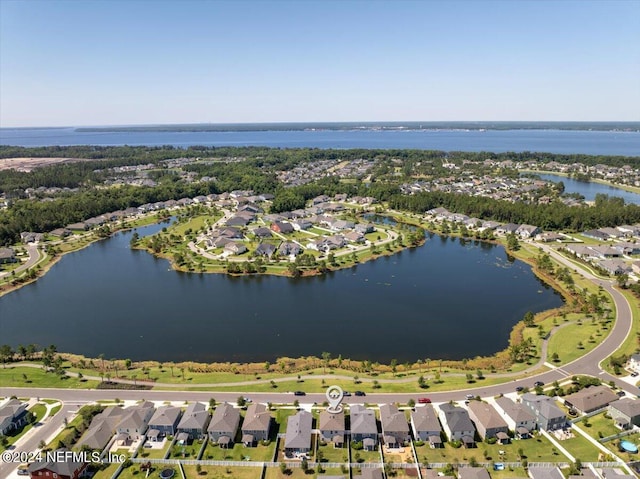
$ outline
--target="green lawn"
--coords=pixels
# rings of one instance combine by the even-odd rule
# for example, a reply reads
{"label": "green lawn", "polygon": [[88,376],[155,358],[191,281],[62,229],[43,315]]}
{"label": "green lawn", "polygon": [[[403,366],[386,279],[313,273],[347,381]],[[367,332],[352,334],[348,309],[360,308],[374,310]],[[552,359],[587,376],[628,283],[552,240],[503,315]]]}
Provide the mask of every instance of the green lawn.
{"label": "green lawn", "polygon": [[[185,465],[183,467],[185,473],[186,479],[261,479],[262,468],[258,467],[232,467],[210,466],[201,466],[201,470],[198,474],[197,466]],[[157,476],[149,476],[153,478]],[[180,477],[179,475],[173,477]]]}
{"label": "green lawn", "polygon": [[287,422],[288,417],[296,414],[298,412],[294,409],[277,409],[275,412],[275,420],[278,426],[278,433],[282,433],[286,432]]}
{"label": "green lawn", "polygon": [[152,448],[145,448],[143,447],[137,457],[153,459],[163,459],[165,456],[171,444],[171,440],[166,439],[165,443],[161,449]]}
{"label": "green lawn", "polygon": [[0,383],[5,387],[38,387],[61,388],[74,388],[78,389],[95,388],[99,382],[95,381],[89,381],[83,382],[77,378],[63,377],[50,372],[45,372],[43,369],[20,366],[15,367],[0,368]]}
{"label": "green lawn", "polygon": [[351,462],[381,463],[382,459],[378,450],[373,451],[359,450],[355,450],[351,447]]}
{"label": "green lawn", "polygon": [[[46,410],[46,406],[42,403],[38,403],[28,410],[35,415],[34,421],[25,425],[20,429],[9,432],[6,437],[8,442],[6,447],[13,445],[31,429],[32,429],[33,425],[41,421],[45,414]],[[0,451],[5,450],[6,446],[0,445]]]}
{"label": "green lawn", "polygon": [[549,339],[548,348],[547,360],[551,361],[553,354],[557,354],[560,360],[557,365],[568,363],[584,355],[598,345],[608,333],[609,330],[602,330],[601,326],[598,322],[594,323],[589,318],[585,318],[582,314],[581,319],[582,324],[574,323],[563,327]]}
{"label": "green lawn", "polygon": [[168,458],[173,459],[189,459],[191,460],[196,459],[202,445],[202,440],[196,440],[191,444],[186,445],[182,445],[175,443],[171,449]]}
{"label": "green lawn", "polygon": [[617,434],[621,432],[614,424],[613,419],[605,417],[605,413],[601,413],[587,419],[588,426],[585,425],[585,420],[580,421],[578,425],[580,428],[592,437],[597,440],[602,437],[606,437]]}
{"label": "green lawn", "polygon": [[590,461],[597,461],[600,453],[599,449],[588,441],[588,440],[578,433],[574,432],[574,438],[559,441],[559,444],[567,450],[575,458],[585,462]]}
{"label": "green lawn", "polygon": [[[516,440],[509,444],[502,445],[498,444],[491,445],[483,442],[477,443],[477,447],[468,449],[461,447],[456,449],[446,442],[443,448],[431,449],[428,444],[415,448],[419,462],[435,463],[446,462],[446,463],[467,462],[473,457],[479,462],[495,461],[500,462],[516,462],[521,460],[519,453],[520,448],[525,458],[530,462],[555,462],[567,459],[559,451],[555,451],[554,447],[543,435],[524,440]],[[501,455],[500,451],[506,453]]]}
{"label": "green lawn", "polygon": [[270,462],[274,456],[275,448],[275,442],[271,442],[268,446],[259,445],[256,447],[246,447],[240,443],[235,443],[233,447],[229,449],[222,448],[215,444],[209,442],[206,447],[202,457],[203,460],[220,460],[241,461],[248,460],[258,462]]}
{"label": "green lawn", "polygon": [[346,447],[340,448],[335,448],[330,442],[325,445],[318,445],[318,454],[322,454],[322,462],[335,463],[344,463],[348,462],[348,455],[349,451]]}

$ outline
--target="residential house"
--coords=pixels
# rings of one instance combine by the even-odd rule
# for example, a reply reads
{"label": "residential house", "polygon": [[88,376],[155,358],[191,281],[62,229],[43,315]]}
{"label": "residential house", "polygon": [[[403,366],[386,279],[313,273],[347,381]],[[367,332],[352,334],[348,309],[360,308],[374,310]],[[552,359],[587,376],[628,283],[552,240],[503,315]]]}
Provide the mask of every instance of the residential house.
{"label": "residential house", "polygon": [[600,476],[604,479],[635,479],[637,476],[626,474],[622,468],[618,467],[614,468],[608,467],[608,468],[604,467],[599,470]]}
{"label": "residential house", "polygon": [[635,261],[631,266],[633,274],[640,275],[640,261]]}
{"label": "residential house", "polygon": [[360,475],[353,475],[354,479],[384,479],[383,470],[379,468],[367,468],[369,467],[360,469],[361,473]]}
{"label": "residential house", "polygon": [[525,393],[522,397],[522,403],[534,414],[538,428],[548,430],[554,430],[564,428],[567,422],[566,414],[555,404],[553,398],[543,395],[538,395],[530,393]]}
{"label": "residential house", "polygon": [[500,415],[492,405],[484,402],[473,400],[468,405],[469,416],[473,422],[480,436],[484,439],[493,438],[497,438],[501,443],[509,441],[508,430],[508,426],[506,422]]}
{"label": "residential house", "polygon": [[227,447],[234,442],[237,433],[240,420],[240,412],[230,404],[225,402],[217,406],[207,429],[210,441],[218,444],[222,447]]}
{"label": "residential house", "polygon": [[281,243],[278,249],[278,253],[283,256],[296,256],[302,252],[302,248],[296,243],[288,241]]}
{"label": "residential house", "polygon": [[627,367],[630,371],[640,373],[640,354],[636,353],[631,355],[627,363]]}
{"label": "residential house", "polygon": [[120,423],[127,412],[124,408],[114,406],[110,406],[105,409],[94,417],[89,427],[84,433],[80,439],[76,444],[76,447],[81,448],[85,446],[93,450],[102,451],[108,444],[116,432],[118,424]]}
{"label": "residential house", "polygon": [[405,444],[410,441],[409,426],[404,412],[399,411],[397,405],[393,404],[384,404],[380,406],[380,414],[383,438],[386,446],[392,448],[401,447]]}
{"label": "residential house", "polygon": [[178,433],[185,433],[191,440],[196,438],[201,439],[207,434],[207,427],[211,418],[204,404],[197,402],[188,405],[178,425],[177,429]]}
{"label": "residential house", "polygon": [[269,258],[276,252],[276,248],[273,244],[267,243],[260,243],[256,249],[255,252],[256,256],[263,256]]}
{"label": "residential house", "polygon": [[12,263],[17,261],[14,250],[11,248],[0,248],[0,264],[5,263]]}
{"label": "residential house", "polygon": [[365,238],[363,234],[359,232],[355,231],[350,231],[344,235],[346,239],[350,241],[350,242],[359,243],[363,243],[365,242]]}
{"label": "residential house", "polygon": [[601,386],[590,386],[570,395],[564,397],[564,404],[570,408],[575,409],[581,413],[586,414],[607,407],[610,403],[619,399],[617,395],[607,386],[599,385]]}
{"label": "residential house", "polygon": [[21,241],[26,244],[27,243],[33,243],[41,241],[44,239],[44,234],[40,233],[30,232],[21,232],[20,235]]}
{"label": "residential house", "polygon": [[636,400],[629,398],[623,398],[609,404],[608,408],[608,412],[614,421],[617,427],[621,429],[630,429],[635,426],[640,426],[640,400]]}
{"label": "residential house", "polygon": [[602,259],[613,258],[618,258],[622,256],[622,252],[608,245],[596,245],[594,246],[590,246],[590,249],[594,251],[598,257]]}
{"label": "residential house", "polygon": [[235,215],[226,221],[225,224],[226,226],[235,227],[243,227],[250,223],[251,222],[251,218],[247,216],[241,215]]}
{"label": "residential house", "polygon": [[[41,479],[45,478],[50,479],[78,479],[83,473],[88,463],[80,461],[76,461],[71,458],[65,457],[69,451],[65,449],[59,449],[51,453],[55,455],[54,457],[43,454],[42,459],[30,464],[27,469],[31,479]],[[55,460],[58,456],[61,460]],[[47,460],[51,457],[52,460]]]}
{"label": "residential house", "polygon": [[533,237],[537,234],[541,232],[540,228],[532,225],[522,224],[516,229],[515,234],[519,236],[523,239],[527,239]]}
{"label": "residential house", "polygon": [[343,410],[339,412],[332,412],[328,410],[325,410],[321,412],[319,419],[319,430],[322,440],[326,442],[332,442],[335,447],[343,447],[345,439],[346,430],[345,425],[345,414]]}
{"label": "residential house", "polygon": [[149,422],[149,429],[159,431],[156,437],[161,438],[170,435],[176,435],[178,425],[183,412],[180,408],[171,406],[164,406],[158,408],[152,417]]}
{"label": "residential house", "polygon": [[498,407],[498,411],[506,422],[510,430],[514,431],[517,438],[522,439],[530,437],[531,431],[535,430],[537,424],[535,417],[529,409],[519,402],[517,404],[507,397],[502,396],[495,399],[495,402]]}
{"label": "residential house", "polygon": [[295,231],[307,230],[313,226],[311,222],[307,220],[305,220],[299,219],[299,220],[291,222],[291,223]]}
{"label": "residential house", "polygon": [[564,479],[564,476],[558,467],[559,466],[529,466],[527,470],[528,475],[530,479]]}
{"label": "residential house", "polygon": [[235,255],[239,255],[246,252],[247,248],[243,243],[239,242],[234,242],[232,241],[225,244],[224,247],[225,252],[227,252]]}
{"label": "residential house", "polygon": [[11,431],[23,427],[28,421],[26,408],[27,404],[15,399],[11,399],[0,407],[0,435],[5,435]]}
{"label": "residential house", "polygon": [[449,403],[446,403],[439,406],[439,415],[444,430],[450,441],[461,441],[467,447],[473,447],[475,444],[475,429],[467,411],[462,408]]}
{"label": "residential house", "polygon": [[138,405],[129,407],[125,409],[122,418],[116,427],[116,431],[118,435],[118,440],[127,444],[132,441],[136,441],[142,438],[148,428],[148,423],[155,411],[153,403],[149,402],[144,402]]}
{"label": "residential house", "polygon": [[515,234],[518,229],[520,225],[509,223],[497,227],[496,229],[496,233],[503,235],[511,234]]}
{"label": "residential house", "polygon": [[630,266],[623,261],[618,259],[607,259],[599,262],[598,265],[610,274],[615,275],[630,273],[632,270],[631,266]]}
{"label": "residential house", "polygon": [[370,451],[375,450],[378,443],[378,431],[374,411],[361,405],[352,405],[350,408],[350,424],[351,440],[354,442],[362,442],[364,449]]}
{"label": "residential house", "polygon": [[344,220],[336,219],[338,220],[333,221],[331,225],[329,226],[335,231],[340,231],[348,229],[353,229],[355,225],[352,221]]}
{"label": "residential house", "polygon": [[375,227],[371,224],[365,223],[359,223],[355,225],[354,230],[359,233],[364,234],[370,233],[375,231]]}
{"label": "residential house", "polygon": [[290,456],[307,453],[311,450],[311,438],[313,417],[309,412],[302,410],[295,415],[288,417],[284,446],[286,454]]}
{"label": "residential house", "polygon": [[583,236],[598,240],[602,240],[605,241],[609,239],[609,235],[598,230],[587,230],[589,231],[584,231],[582,234]]}
{"label": "residential house", "polygon": [[270,229],[265,227],[259,227],[254,229],[253,228],[252,232],[255,236],[261,239],[274,237],[273,236]]}
{"label": "residential house", "polygon": [[249,447],[253,446],[258,442],[268,440],[272,421],[270,413],[265,405],[258,403],[253,403],[248,407],[242,427],[242,441],[245,446]]}
{"label": "residential house", "polygon": [[458,469],[458,479],[490,479],[491,477],[489,473],[486,468],[482,467],[462,467]]}
{"label": "residential house", "polygon": [[293,226],[289,223],[279,221],[275,221],[270,225],[271,230],[281,234],[292,233],[294,230]]}
{"label": "residential house", "polygon": [[417,407],[411,413],[411,425],[414,437],[418,440],[429,442],[431,447],[442,447],[441,433],[442,429],[436,413],[433,407],[429,403],[425,406]]}
{"label": "residential house", "polygon": [[72,234],[71,231],[65,228],[58,228],[49,232],[50,235],[55,236],[60,238],[64,238]]}

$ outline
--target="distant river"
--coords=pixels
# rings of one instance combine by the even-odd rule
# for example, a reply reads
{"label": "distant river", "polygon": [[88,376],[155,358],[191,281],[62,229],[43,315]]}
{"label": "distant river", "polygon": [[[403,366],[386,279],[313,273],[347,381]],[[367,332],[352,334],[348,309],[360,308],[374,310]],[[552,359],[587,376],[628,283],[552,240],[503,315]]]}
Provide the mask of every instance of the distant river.
{"label": "distant river", "polygon": [[586,201],[594,201],[597,194],[604,194],[623,198],[626,203],[631,203],[640,204],[640,194],[628,191],[611,186],[595,182],[587,182],[579,181],[563,176],[551,174],[537,174],[541,179],[554,182],[563,181],[565,188],[565,192],[570,193],[578,193],[585,197]]}
{"label": "distant river", "polygon": [[[328,275],[297,280],[281,277],[239,277],[179,273],[169,269],[168,263],[145,252],[129,249],[130,232],[122,233],[64,257],[44,278],[0,298],[0,326],[3,344],[55,344],[59,350],[93,356],[170,361],[271,361],[281,356],[319,355],[324,351],[354,359],[414,361],[419,358],[466,358],[491,354],[506,347],[512,326],[529,310],[536,312],[562,305],[561,297],[535,277],[527,264],[508,260],[503,247],[433,236],[424,246]],[[141,236],[156,232],[162,225],[154,225],[138,229]]]}
{"label": "distant river", "polygon": [[532,151],[573,154],[640,156],[640,132],[569,130],[485,130],[332,130],[188,132],[169,131],[165,132],[150,131],[120,132],[79,132],[72,128],[28,129],[6,129],[0,129],[0,144],[31,147],[40,146],[97,145],[147,145],[152,146],[169,145],[184,147],[196,145],[209,146],[246,146],[340,148],[421,149],[452,151],[522,152]]}

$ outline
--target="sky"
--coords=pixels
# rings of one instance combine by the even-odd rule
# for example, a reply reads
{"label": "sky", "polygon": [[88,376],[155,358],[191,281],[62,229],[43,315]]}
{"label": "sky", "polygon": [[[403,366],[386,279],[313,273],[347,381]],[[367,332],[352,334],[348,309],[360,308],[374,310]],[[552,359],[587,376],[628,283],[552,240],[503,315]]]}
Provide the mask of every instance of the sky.
{"label": "sky", "polygon": [[269,122],[378,121],[640,121],[640,0],[575,1],[440,1],[324,0],[257,1],[47,0],[0,0],[0,127]]}

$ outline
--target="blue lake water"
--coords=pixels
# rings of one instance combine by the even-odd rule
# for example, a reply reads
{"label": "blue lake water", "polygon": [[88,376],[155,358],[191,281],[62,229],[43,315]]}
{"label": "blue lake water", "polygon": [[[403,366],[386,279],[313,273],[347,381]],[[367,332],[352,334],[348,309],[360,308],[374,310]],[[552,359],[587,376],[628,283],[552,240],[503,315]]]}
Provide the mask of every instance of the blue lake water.
{"label": "blue lake water", "polygon": [[182,132],[175,131],[93,132],[80,132],[73,128],[13,129],[0,129],[0,144],[21,146],[110,145],[147,145],[151,146],[168,145],[186,147],[195,145],[212,146],[248,146],[338,148],[425,149],[451,151],[472,151],[505,152],[536,151],[573,154],[640,156],[640,132],[569,130],[399,130],[309,130]]}
{"label": "blue lake water", "polygon": [[[129,248],[131,231],[94,244],[85,249],[65,256],[42,279],[0,298],[0,327],[3,344],[55,344],[59,350],[97,356],[168,361],[193,360],[272,361],[278,357],[318,356],[324,351],[354,359],[414,361],[419,358],[467,358],[494,353],[506,347],[511,329],[529,310],[536,312],[562,305],[561,296],[539,281],[525,263],[508,259],[503,248],[485,243],[460,241],[434,235],[424,246],[319,277],[295,279],[280,277],[238,277],[179,273],[169,269],[168,262]],[[155,233],[162,224],[139,229],[140,235]]]}
{"label": "blue lake water", "polygon": [[565,192],[570,193],[578,193],[584,196],[587,201],[594,201],[597,194],[604,194],[623,198],[626,203],[640,204],[640,194],[627,191],[607,185],[594,182],[588,182],[578,181],[564,176],[549,174],[538,174],[539,177],[544,180],[556,182],[563,181],[565,188]]}

